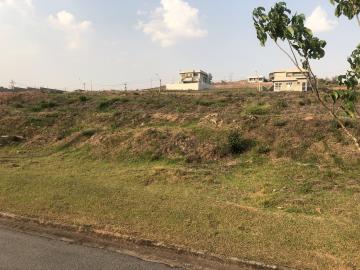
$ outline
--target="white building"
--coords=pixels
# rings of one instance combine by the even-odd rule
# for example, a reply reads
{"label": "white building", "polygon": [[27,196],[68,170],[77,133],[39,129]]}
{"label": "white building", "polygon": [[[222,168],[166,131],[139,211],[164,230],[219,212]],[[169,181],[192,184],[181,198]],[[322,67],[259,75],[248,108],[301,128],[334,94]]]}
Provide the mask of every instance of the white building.
{"label": "white building", "polygon": [[286,91],[292,91],[305,92],[309,90],[308,80],[309,76],[309,71],[302,69],[300,70],[297,68],[294,69],[282,70],[274,72],[269,75],[270,79],[274,84],[274,90],[275,92]]}
{"label": "white building", "polygon": [[265,76],[261,75],[257,76],[259,75],[254,75],[256,76],[249,76],[248,78],[248,82],[250,83],[254,83],[265,82],[266,80]]}
{"label": "white building", "polygon": [[180,79],[179,83],[175,84],[170,84],[166,85],[166,89],[169,90],[197,90],[195,91],[210,89],[212,88],[212,75],[201,70],[188,70],[180,72]]}

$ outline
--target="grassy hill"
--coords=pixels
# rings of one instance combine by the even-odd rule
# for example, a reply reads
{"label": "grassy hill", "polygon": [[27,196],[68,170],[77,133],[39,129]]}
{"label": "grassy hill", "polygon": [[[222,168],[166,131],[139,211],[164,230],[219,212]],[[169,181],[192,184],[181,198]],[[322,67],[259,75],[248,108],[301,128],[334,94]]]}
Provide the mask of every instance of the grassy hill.
{"label": "grassy hill", "polygon": [[[360,267],[360,160],[351,143],[342,133],[339,127],[317,104],[311,93],[257,93],[253,91],[229,91],[176,93],[135,92],[131,93],[2,93],[0,97],[0,210],[44,219],[105,229],[223,255],[257,260],[300,268],[323,269],[354,269]],[[346,118],[346,125],[360,137],[360,123]]]}

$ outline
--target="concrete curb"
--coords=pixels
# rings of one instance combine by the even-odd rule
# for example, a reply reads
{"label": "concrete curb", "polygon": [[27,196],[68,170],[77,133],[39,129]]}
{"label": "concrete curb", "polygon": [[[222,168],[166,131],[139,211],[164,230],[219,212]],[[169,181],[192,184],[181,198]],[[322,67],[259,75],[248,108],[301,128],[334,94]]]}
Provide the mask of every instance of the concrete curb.
{"label": "concrete curb", "polygon": [[141,246],[158,248],[173,252],[179,255],[187,255],[221,263],[239,266],[248,267],[252,269],[265,270],[299,270],[297,269],[273,265],[246,259],[231,257],[220,256],[207,251],[202,251],[186,248],[188,247],[177,245],[167,245],[162,242],[158,242],[153,240],[137,238],[132,236],[96,229],[86,226],[80,226],[57,223],[45,220],[21,216],[9,213],[0,212],[0,218],[23,223],[32,223],[44,227],[48,227],[61,230],[65,232],[80,233],[85,233],[96,237],[100,239],[120,240],[132,243]]}

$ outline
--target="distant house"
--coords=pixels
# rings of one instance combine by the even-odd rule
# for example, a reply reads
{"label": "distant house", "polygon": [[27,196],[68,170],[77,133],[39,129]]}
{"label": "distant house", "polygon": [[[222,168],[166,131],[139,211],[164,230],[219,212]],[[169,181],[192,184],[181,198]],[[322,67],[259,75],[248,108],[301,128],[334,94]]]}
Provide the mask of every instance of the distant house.
{"label": "distant house", "polygon": [[169,90],[204,90],[212,88],[212,75],[201,70],[186,70],[188,71],[184,71],[180,72],[180,81],[176,84],[170,84],[166,85],[166,89]]}
{"label": "distant house", "polygon": [[250,83],[254,83],[265,82],[266,80],[265,76],[259,76],[255,75],[257,76],[249,76],[248,78],[248,82]]}
{"label": "distant house", "polygon": [[300,70],[296,68],[297,69],[293,69],[278,71],[269,74],[270,79],[271,83],[272,81],[274,85],[274,90],[275,92],[286,91],[293,91],[304,92],[308,91],[309,87],[308,82],[309,72],[305,70]]}

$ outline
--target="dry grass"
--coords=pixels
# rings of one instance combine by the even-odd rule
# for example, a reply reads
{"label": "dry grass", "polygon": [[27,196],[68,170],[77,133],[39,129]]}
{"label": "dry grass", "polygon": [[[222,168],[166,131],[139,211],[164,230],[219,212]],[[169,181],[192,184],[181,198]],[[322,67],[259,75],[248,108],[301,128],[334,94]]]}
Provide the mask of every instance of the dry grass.
{"label": "dry grass", "polygon": [[[322,269],[354,269],[360,267],[359,247],[360,243],[360,166],[352,147],[340,131],[315,103],[311,96],[300,94],[260,94],[250,91],[222,91],[215,93],[169,93],[159,96],[153,93],[120,93],[50,94],[35,95],[25,94],[7,95],[1,102],[0,135],[22,135],[26,141],[10,141],[0,149],[0,210],[69,223],[83,224],[208,251],[229,256],[236,256],[299,268]],[[231,152],[231,143],[251,142],[244,152]],[[360,135],[359,125],[348,120],[351,128]],[[239,136],[228,137],[236,130]]]}

